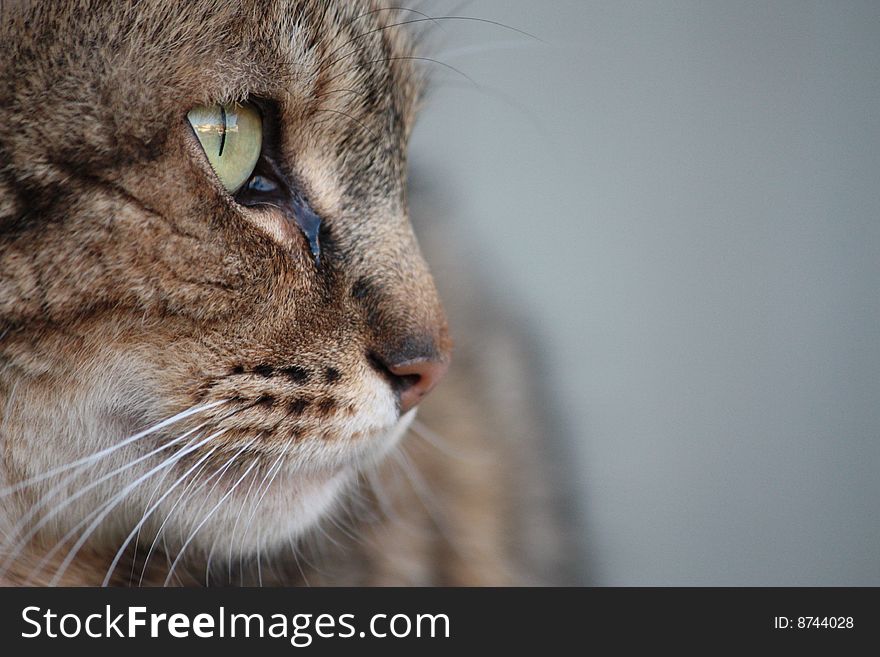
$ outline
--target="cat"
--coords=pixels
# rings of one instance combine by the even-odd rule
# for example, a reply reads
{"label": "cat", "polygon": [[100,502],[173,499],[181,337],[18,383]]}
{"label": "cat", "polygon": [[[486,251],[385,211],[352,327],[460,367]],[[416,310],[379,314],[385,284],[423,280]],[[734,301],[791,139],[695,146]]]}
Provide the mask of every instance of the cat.
{"label": "cat", "polygon": [[0,452],[0,583],[7,585],[193,585],[230,584],[497,585],[550,582],[562,558],[552,511],[529,492],[537,471],[505,412],[491,411],[481,354],[464,355],[445,379],[453,348],[445,312],[408,218],[406,147],[424,91],[424,77],[411,24],[427,14],[374,2],[320,0],[141,2],[17,1],[0,18]]}

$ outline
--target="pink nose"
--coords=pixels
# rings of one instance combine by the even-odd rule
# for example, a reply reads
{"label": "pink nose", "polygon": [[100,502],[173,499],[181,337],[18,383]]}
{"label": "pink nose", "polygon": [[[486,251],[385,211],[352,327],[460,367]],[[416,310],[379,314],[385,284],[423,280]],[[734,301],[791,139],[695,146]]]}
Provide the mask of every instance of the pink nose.
{"label": "pink nose", "polygon": [[385,365],[399,382],[401,414],[405,413],[415,407],[433,389],[446,373],[449,365],[448,359],[439,360],[426,358],[419,358],[392,365]]}

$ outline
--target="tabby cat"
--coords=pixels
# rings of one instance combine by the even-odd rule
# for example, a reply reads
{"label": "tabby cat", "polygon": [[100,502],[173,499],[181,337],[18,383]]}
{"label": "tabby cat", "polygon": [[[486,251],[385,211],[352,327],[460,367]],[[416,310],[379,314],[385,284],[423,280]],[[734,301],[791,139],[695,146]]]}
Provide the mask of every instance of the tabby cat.
{"label": "tabby cat", "polygon": [[403,584],[499,584],[544,582],[554,571],[551,521],[531,488],[524,420],[508,432],[517,415],[493,410],[480,353],[465,355],[415,421],[416,407],[446,373],[453,349],[443,309],[408,220],[406,148],[424,86],[412,25],[427,20],[422,12],[362,2],[323,0],[167,1],[27,0],[6,4],[0,23],[0,580],[6,585]]}

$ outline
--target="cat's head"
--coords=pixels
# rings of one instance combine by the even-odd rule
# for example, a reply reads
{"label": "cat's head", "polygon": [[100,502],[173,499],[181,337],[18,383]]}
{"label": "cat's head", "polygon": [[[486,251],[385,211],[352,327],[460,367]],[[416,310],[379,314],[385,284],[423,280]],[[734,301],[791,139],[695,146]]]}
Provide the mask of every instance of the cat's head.
{"label": "cat's head", "polygon": [[[199,552],[215,547],[244,552],[296,535],[328,508],[345,482],[393,447],[419,399],[443,375],[451,347],[440,302],[406,216],[406,151],[420,85],[400,12],[373,3],[303,0],[199,2],[28,2],[0,26],[0,356],[3,370],[3,470],[7,484],[38,479],[23,489],[21,510],[58,486],[52,506],[64,507],[39,530],[54,538],[97,521],[97,535],[117,539],[138,525],[145,537],[162,530],[165,543]],[[258,506],[255,497],[275,481]]]}

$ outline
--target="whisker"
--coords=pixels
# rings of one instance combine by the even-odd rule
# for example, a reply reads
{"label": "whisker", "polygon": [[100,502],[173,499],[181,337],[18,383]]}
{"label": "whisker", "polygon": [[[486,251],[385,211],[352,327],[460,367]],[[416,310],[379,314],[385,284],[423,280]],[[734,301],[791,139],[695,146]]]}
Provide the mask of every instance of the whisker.
{"label": "whisker", "polygon": [[392,503],[379,482],[375,472],[371,469],[364,472],[364,475],[378,502],[380,510],[391,520],[396,522],[401,520],[394,508]]}
{"label": "whisker", "polygon": [[0,498],[19,491],[29,486],[66,471],[98,460],[144,437],[193,415],[228,402],[228,400],[220,400],[210,403],[192,407],[129,437],[118,443],[87,456],[78,459],[7,487],[0,489]]}
{"label": "whisker", "polygon": [[[299,552],[299,555],[307,566],[318,574],[324,576],[328,575],[324,570],[307,558],[305,550]],[[293,546],[292,540],[294,539],[290,538],[289,543]],[[310,534],[313,533],[314,530],[310,530]],[[301,540],[305,537],[301,537],[300,536]]]}
{"label": "whisker", "polygon": [[[110,502],[106,502],[94,510],[84,518],[69,532],[55,546],[39,563],[36,572],[40,572],[47,561],[58,549],[72,537],[74,533],[84,526],[87,522],[98,514],[102,509],[106,509],[108,513],[116,506],[115,504],[107,510],[106,506]],[[167,465],[171,465],[176,462],[175,457],[182,457],[201,445],[196,445],[195,448],[191,448],[192,443],[182,451],[171,457],[155,468],[152,472]],[[154,454],[185,437],[193,433],[206,424],[202,424],[186,433],[178,439],[170,441],[146,456]],[[233,410],[219,418],[220,421],[227,419],[235,414],[252,406],[252,404],[247,406]],[[32,539],[45,523],[42,521],[29,536],[27,540]],[[134,462],[117,469],[116,473],[126,469],[138,461],[144,460],[145,457],[141,457]],[[227,403],[227,399],[220,402],[205,405],[205,408],[211,408],[215,406],[219,403]],[[14,552],[4,563],[9,563],[17,555]],[[162,474],[162,481],[168,475],[168,469]],[[106,474],[103,479],[109,479],[114,473]],[[220,435],[226,431],[225,429],[213,435],[213,437]],[[21,542],[21,547],[18,547],[17,552],[27,543]],[[150,428],[153,430],[158,430],[158,426]],[[82,496],[80,492],[76,497]],[[197,409],[189,409],[194,412]],[[87,488],[93,488],[95,484]],[[118,499],[117,504],[122,501]],[[170,421],[175,418],[169,418]],[[210,436],[206,441],[211,439]],[[143,578],[143,572],[141,577]]]}
{"label": "whisker", "polygon": [[177,565],[180,561],[187,547],[192,541],[197,533],[223,503],[236,489],[243,480],[258,463],[258,459],[255,458],[245,472],[221,498],[218,502],[207,514],[191,533],[179,551],[171,566],[170,570],[165,580],[163,585],[167,586],[171,579]]}
{"label": "whisker", "polygon": [[[365,63],[370,64],[402,60],[409,60],[424,61],[433,63],[448,69],[458,74],[475,86],[480,87],[479,83],[463,71],[453,66],[429,57],[421,56],[395,56],[371,60]],[[345,75],[349,75],[347,71],[329,77],[326,81],[327,84]]]}
{"label": "whisker", "polygon": [[261,548],[262,532],[258,532],[257,543],[257,549],[256,560],[258,581],[258,585],[261,589],[263,586],[262,570],[261,559]]}
{"label": "whisker", "polygon": [[351,120],[364,130],[368,132],[374,139],[378,140],[379,138],[376,132],[354,117],[345,112],[327,108],[319,108],[313,111],[316,113],[331,113],[343,116]]}
{"label": "whisker", "polygon": [[307,587],[312,587],[304,571],[300,562],[298,553],[299,551],[296,545],[295,545],[293,537],[288,537],[288,541],[294,561],[301,576],[303,581]]}
{"label": "whisker", "polygon": [[[227,557],[227,580],[230,584],[232,580],[232,566],[233,560],[232,553],[236,531],[248,499],[257,480],[256,472],[243,497],[241,505],[230,533],[229,547]],[[241,561],[239,565],[239,570],[241,570]]]}
{"label": "whisker", "polygon": [[451,547],[457,551],[458,547],[444,514],[439,506],[435,504],[429,487],[415,466],[400,449],[392,453],[393,460],[397,463],[412,486],[413,490],[437,528],[440,533]]}
{"label": "whisker", "polygon": [[217,541],[216,536],[213,542],[212,540],[212,544],[206,559],[204,584],[206,588],[210,586],[210,572],[213,559],[214,552],[216,547]]}
{"label": "whisker", "polygon": [[[194,478],[184,489],[172,507],[166,515],[156,533],[144,560],[143,568],[139,582],[139,586],[142,584],[150,558],[161,536],[164,550],[169,567],[170,561],[169,554],[163,530],[177,508],[184,499],[191,499],[196,493],[206,486],[214,479],[222,476],[235,460],[240,455],[258,440],[260,436],[256,436],[243,446],[229,459],[224,464],[208,477],[196,488],[190,492],[190,488],[198,481]],[[185,496],[189,493],[189,497]]]}
{"label": "whisker", "polygon": [[347,504],[342,505],[341,509],[344,513],[349,526],[354,527],[362,522],[366,522],[370,523],[375,522],[377,515],[371,512],[373,511],[371,502],[375,501],[375,497],[370,497],[367,491],[369,485],[363,473],[359,472],[356,479],[347,497]]}
{"label": "whisker", "polygon": [[347,494],[343,496],[338,505],[336,512],[327,514],[327,520],[339,530],[344,536],[358,544],[366,545],[364,538],[354,533],[356,524],[355,517],[352,513],[352,505],[356,499],[360,498],[361,489],[360,476],[357,476],[348,487]]}
{"label": "whisker", "polygon": [[350,25],[361,18],[384,11],[407,11],[422,17],[427,20],[433,21],[441,29],[445,29],[442,24],[438,22],[435,18],[424,12],[407,7],[397,6],[390,6],[373,9],[365,12],[355,17],[349,21],[348,25]]}
{"label": "whisker", "polygon": [[[44,526],[64,508],[90,491],[115,476],[129,469],[135,465],[178,443],[206,425],[202,424],[174,439],[122,466],[104,475],[65,499],[61,504],[53,508],[38,521],[28,532],[25,536],[20,538],[0,567],[0,574],[5,573],[11,563],[30,540],[34,538]],[[16,524],[10,534],[16,535],[23,530],[29,521],[56,496],[64,490],[66,485],[76,479],[79,475],[74,473],[53,489],[30,509]]]}
{"label": "whisker", "polygon": [[[158,542],[161,538],[166,557],[167,565],[171,565],[167,557],[168,548],[163,530],[180,503],[185,499],[191,499],[187,497],[190,492],[194,493],[193,488],[198,482],[202,471],[208,466],[205,461],[191,477],[181,491],[180,494],[165,517],[154,535],[149,548],[143,560],[141,572],[138,582],[138,586],[142,585],[149,563],[151,557]],[[211,477],[207,479],[210,481]]]}
{"label": "whisker", "polygon": [[337,540],[322,526],[323,518],[315,523],[313,527],[313,531],[320,532],[322,539],[325,543],[329,541],[332,544],[337,547],[342,547],[338,540]]}
{"label": "whisker", "polygon": [[[271,465],[263,479],[258,487],[258,491],[262,490],[259,498],[252,509],[242,534],[242,544],[252,523],[258,508],[276,477],[280,469],[283,459],[286,455],[286,451],[292,443],[291,439],[274,463]],[[271,473],[271,477],[265,487],[263,485]],[[241,569],[241,557],[240,559],[240,571]],[[242,551],[240,550],[240,556]]]}
{"label": "whisker", "polygon": [[[158,480],[154,484],[153,488],[145,506],[150,506],[162,487],[171,469],[168,469],[162,473]],[[140,544],[140,528],[132,542],[133,550],[134,553],[128,579],[129,585],[134,579],[135,571],[137,564],[136,556],[138,547]]]}
{"label": "whisker", "polygon": [[[207,443],[226,430],[222,431],[211,435],[198,443],[174,455],[162,463],[156,466],[127,486],[115,496],[97,510],[97,516],[68,552],[49,584],[51,586],[56,586],[78,552],[92,534],[112,510],[131,492],[138,486],[158,472],[179,462],[183,457]],[[41,564],[45,565],[45,560],[51,557],[57,548],[67,542],[79,528],[79,524],[70,531],[57,543],[55,548],[44,556]]]}
{"label": "whisker", "polygon": [[[141,573],[138,579],[138,587],[142,587],[150,564],[150,559],[160,540],[162,541],[163,554],[165,555],[166,566],[171,566],[171,561],[168,556],[168,546],[164,532],[165,526],[171,518],[178,505],[185,499],[190,499],[186,496],[198,482],[200,476],[207,465],[207,462],[201,464],[198,470],[190,477],[190,481],[184,486],[171,508],[166,514],[155,533],[141,565]],[[140,535],[136,540],[140,541]]]}
{"label": "whisker", "polygon": [[[379,502],[379,509],[390,521],[407,534],[418,536],[424,534],[424,530],[414,525],[411,520],[399,514],[393,506],[392,497],[387,493],[386,488],[379,476],[378,468],[370,472],[365,472],[365,476],[368,476],[368,482],[373,492],[375,500]],[[406,466],[397,460],[399,454],[404,448],[404,444],[398,444],[389,455],[387,460],[397,467],[392,472],[388,472],[388,476],[394,476],[394,481],[391,485],[396,490],[400,490],[400,486],[414,487],[406,472]],[[416,493],[417,499],[423,499]],[[401,480],[400,474],[404,475]]]}
{"label": "whisker", "polygon": [[212,448],[204,455],[179,478],[174,482],[158,500],[149,507],[135,527],[126,538],[117,552],[108,569],[101,586],[106,587],[125,549],[150,516],[159,506],[174,490],[183,481],[197,468],[211,456],[221,445],[217,445]]}
{"label": "whisker", "polygon": [[467,461],[472,464],[477,460],[481,463],[489,464],[491,460],[481,455],[456,449],[447,444],[448,442],[444,438],[416,418],[410,424],[409,431],[413,434],[441,452],[455,459]]}
{"label": "whisker", "polygon": [[411,19],[394,23],[364,32],[337,47],[329,53],[321,63],[321,67],[330,68],[340,61],[357,53],[360,49],[346,54],[328,63],[325,60],[333,56],[343,48],[354,42],[376,33],[396,27],[422,23],[430,21],[435,22],[451,20],[478,22],[492,25],[515,32],[544,43],[544,41],[535,35],[511,26],[495,21],[476,17],[460,16],[440,16],[434,17]]}

